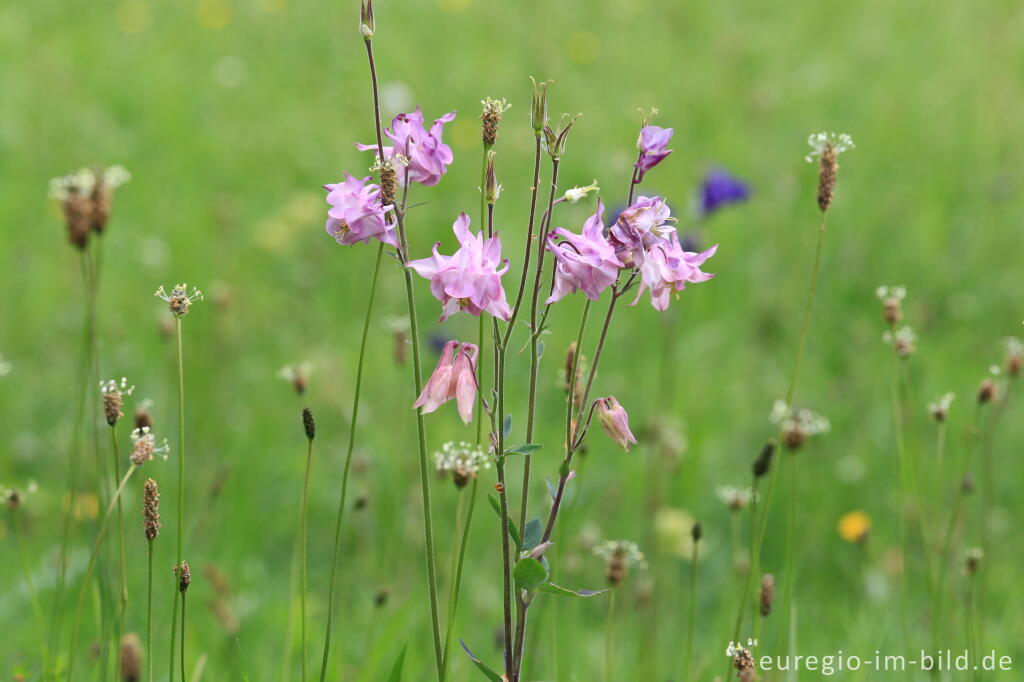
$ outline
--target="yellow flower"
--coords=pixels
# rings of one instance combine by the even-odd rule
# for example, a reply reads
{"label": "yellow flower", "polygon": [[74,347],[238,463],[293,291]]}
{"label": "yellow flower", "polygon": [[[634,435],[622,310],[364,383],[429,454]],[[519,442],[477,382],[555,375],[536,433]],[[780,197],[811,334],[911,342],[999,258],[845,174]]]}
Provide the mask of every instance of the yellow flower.
{"label": "yellow flower", "polygon": [[862,543],[867,537],[871,528],[871,519],[865,512],[858,510],[854,510],[843,515],[839,520],[837,526],[838,533],[843,540],[852,543]]}

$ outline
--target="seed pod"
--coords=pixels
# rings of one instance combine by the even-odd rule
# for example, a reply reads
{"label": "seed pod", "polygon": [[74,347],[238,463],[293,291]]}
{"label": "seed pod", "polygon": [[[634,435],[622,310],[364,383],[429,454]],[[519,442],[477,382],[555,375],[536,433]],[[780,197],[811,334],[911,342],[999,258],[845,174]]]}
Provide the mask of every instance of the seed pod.
{"label": "seed pod", "polygon": [[775,445],[774,441],[768,441],[763,447],[753,465],[752,471],[755,478],[761,478],[769,472],[774,453]]}
{"label": "seed pod", "polygon": [[315,438],[315,422],[313,414],[310,408],[307,407],[302,410],[302,420],[306,437],[311,441]]}
{"label": "seed pod", "polygon": [[159,510],[160,498],[157,482],[153,479],[149,477],[144,485],[143,509],[145,537],[150,542],[158,536],[161,527]]}
{"label": "seed pod", "polygon": [[822,213],[826,212],[833,200],[838,167],[837,154],[834,146],[830,144],[823,149],[820,159],[818,192],[817,199],[819,207]]}
{"label": "seed pod", "polygon": [[691,537],[694,543],[699,542],[702,538],[702,526],[699,522],[695,522],[691,529]]}
{"label": "seed pod", "polygon": [[141,661],[142,657],[140,639],[135,633],[127,633],[120,639],[120,646],[119,657],[121,678],[122,682],[140,682],[142,668]]}
{"label": "seed pod", "polygon": [[182,561],[180,565],[180,569],[178,573],[179,581],[179,591],[184,595],[188,589],[191,581],[191,576],[189,566],[186,561]]}
{"label": "seed pod", "polygon": [[760,602],[760,612],[762,617],[766,617],[770,614],[775,592],[775,582],[773,574],[764,574],[761,581]]}

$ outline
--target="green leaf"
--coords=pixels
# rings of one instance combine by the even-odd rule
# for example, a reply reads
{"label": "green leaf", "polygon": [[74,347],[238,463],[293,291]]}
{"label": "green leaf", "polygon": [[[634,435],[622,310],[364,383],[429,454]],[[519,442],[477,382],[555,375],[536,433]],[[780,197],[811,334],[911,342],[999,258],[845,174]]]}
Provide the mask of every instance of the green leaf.
{"label": "green leaf", "polygon": [[512,415],[507,415],[504,420],[503,425],[503,434],[506,439],[510,435],[512,427]]}
{"label": "green leaf", "polygon": [[402,649],[393,666],[388,678],[388,682],[401,682],[402,673],[407,647],[407,645]]}
{"label": "green leaf", "polygon": [[[521,551],[521,539],[516,523],[509,518],[509,536],[512,539],[517,551]],[[490,505],[500,520],[501,518],[501,511],[500,502],[494,494],[488,493],[488,500]]]}
{"label": "green leaf", "polygon": [[504,450],[506,455],[516,454],[523,455],[530,455],[544,447],[539,444],[531,444],[524,444]]}
{"label": "green leaf", "polygon": [[513,576],[518,587],[531,593],[535,592],[545,584],[548,578],[548,571],[539,561],[531,557],[527,557],[518,561],[513,572]]}
{"label": "green leaf", "polygon": [[574,591],[554,584],[549,582],[540,587],[538,591],[558,596],[583,598],[596,596],[608,592],[610,589],[596,590],[578,590]]}
{"label": "green leaf", "polygon": [[544,527],[540,518],[534,518],[529,520],[524,528],[524,533],[522,547],[522,551],[529,551],[535,548],[541,543]]}
{"label": "green leaf", "polygon": [[477,658],[474,655],[460,638],[460,644],[469,658],[486,677],[492,682],[503,682],[503,678],[498,674]]}

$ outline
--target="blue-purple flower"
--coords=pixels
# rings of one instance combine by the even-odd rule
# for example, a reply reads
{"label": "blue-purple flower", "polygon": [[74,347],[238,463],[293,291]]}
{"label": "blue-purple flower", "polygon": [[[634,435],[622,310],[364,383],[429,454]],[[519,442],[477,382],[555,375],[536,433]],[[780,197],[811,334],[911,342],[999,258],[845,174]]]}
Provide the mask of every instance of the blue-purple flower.
{"label": "blue-purple flower", "polygon": [[634,167],[638,170],[636,180],[638,184],[643,178],[645,173],[656,166],[673,151],[666,148],[674,133],[673,128],[663,128],[658,126],[650,125],[642,128],[637,144],[640,156]]}
{"label": "blue-purple flower", "polygon": [[751,191],[749,185],[721,168],[713,168],[706,173],[700,186],[697,198],[697,212],[700,218],[706,218],[720,208],[729,204],[745,201],[749,198]]}

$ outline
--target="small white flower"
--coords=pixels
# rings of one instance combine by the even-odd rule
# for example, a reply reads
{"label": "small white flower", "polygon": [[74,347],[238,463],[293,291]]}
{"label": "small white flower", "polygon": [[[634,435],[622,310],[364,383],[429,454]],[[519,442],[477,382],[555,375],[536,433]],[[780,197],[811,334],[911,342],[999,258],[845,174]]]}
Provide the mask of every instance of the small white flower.
{"label": "small white flower", "polygon": [[758,494],[751,488],[742,488],[734,486],[721,486],[716,489],[716,494],[721,501],[733,511],[737,511],[746,507],[751,503],[760,499]]}
{"label": "small white flower", "polygon": [[488,97],[481,101],[483,114],[496,114],[500,116],[510,109],[511,105],[505,98],[495,99]]}
{"label": "small white flower", "polygon": [[491,460],[480,447],[466,442],[457,442],[449,441],[444,444],[441,451],[434,453],[436,469],[442,473],[451,473],[464,480],[474,477],[482,469],[489,469],[491,465]]}
{"label": "small white flower", "polygon": [[812,150],[805,158],[806,161],[812,163],[824,153],[826,149],[831,148],[837,154],[842,153],[856,147],[851,138],[848,134],[842,133],[841,134],[826,132],[809,135],[808,142]]}
{"label": "small white flower", "polygon": [[94,171],[88,168],[82,168],[73,173],[51,179],[49,185],[49,198],[59,201],[65,201],[70,194],[86,195],[91,194],[96,184],[96,177]]}
{"label": "small white flower", "polygon": [[906,288],[903,286],[887,286],[883,285],[878,287],[875,292],[877,297],[882,301],[891,300],[902,301],[906,296]]}
{"label": "small white flower", "polygon": [[575,203],[588,196],[591,192],[600,191],[596,178],[590,185],[582,187],[574,187],[566,191],[563,196],[563,201],[570,203]]}
{"label": "small white flower", "polygon": [[130,457],[133,464],[140,466],[146,462],[153,459],[155,455],[160,455],[165,461],[168,457],[169,447],[166,437],[158,448],[156,442],[155,436],[151,433],[150,427],[145,426],[143,427],[134,429],[131,434],[131,439],[133,443],[133,450]]}
{"label": "small white flower", "polygon": [[927,407],[929,412],[932,417],[939,421],[944,421],[948,413],[952,403],[955,398],[955,393],[948,392],[939,396],[933,401],[929,402]]}
{"label": "small white flower", "polygon": [[101,171],[103,184],[113,189],[119,187],[131,180],[131,175],[122,165],[115,165],[110,167],[106,168]]}
{"label": "small white flower", "polygon": [[120,381],[113,379],[106,380],[99,383],[101,394],[105,396],[108,395],[119,394],[123,396],[131,395],[135,388],[134,384],[129,388],[126,377],[122,377]]}
{"label": "small white flower", "polygon": [[907,357],[916,351],[917,335],[911,327],[904,326],[894,332],[890,331],[883,332],[882,341],[892,346],[897,355],[901,357]]}
{"label": "small white flower", "polygon": [[597,555],[607,560],[614,558],[618,558],[623,560],[626,566],[635,567],[642,569],[647,569],[647,564],[644,553],[640,551],[638,546],[635,542],[627,540],[606,540],[595,547],[593,551],[595,555]]}

